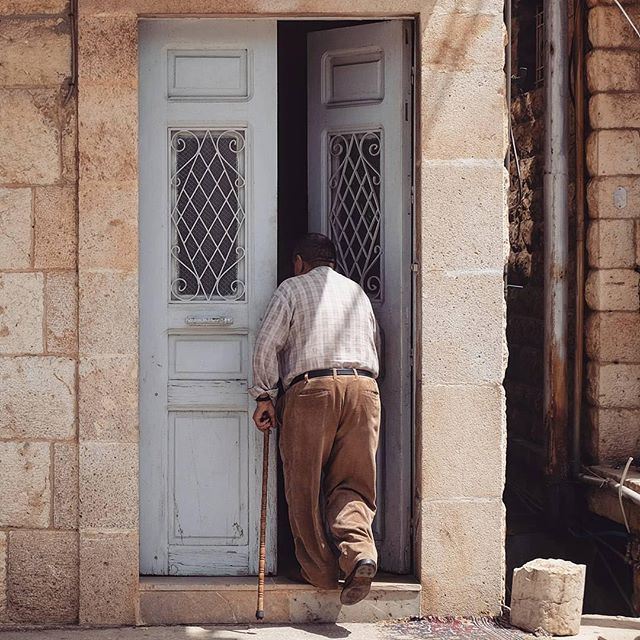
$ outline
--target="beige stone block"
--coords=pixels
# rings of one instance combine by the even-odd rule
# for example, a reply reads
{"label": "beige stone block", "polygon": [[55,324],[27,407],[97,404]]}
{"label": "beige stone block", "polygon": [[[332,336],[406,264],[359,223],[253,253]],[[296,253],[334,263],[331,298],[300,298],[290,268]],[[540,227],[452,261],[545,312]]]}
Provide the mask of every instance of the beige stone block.
{"label": "beige stone block", "polygon": [[[620,10],[616,7],[596,6],[588,12],[588,32],[590,43],[594,48],[613,49],[640,49],[640,40]],[[636,5],[631,5],[626,9],[635,25],[640,23],[640,7]]]}
{"label": "beige stone block", "polygon": [[[422,464],[422,494],[430,499],[449,499],[463,497],[501,497],[504,487],[506,440],[504,391],[500,385],[444,385],[440,386],[426,385],[422,387],[422,438],[421,451],[425,452]],[[470,470],[467,463],[468,459],[477,459],[483,462],[476,472]]]}
{"label": "beige stone block", "polygon": [[598,407],[631,409],[640,408],[640,364],[622,364],[589,362],[587,368],[587,397],[590,404]]}
{"label": "beige stone block", "polygon": [[633,268],[635,264],[635,246],[634,220],[622,219],[620,220],[594,220],[588,226],[586,245],[589,265],[594,268],[606,269],[611,268]]}
{"label": "beige stone block", "polygon": [[64,12],[67,8],[68,0],[4,0],[0,4],[0,15],[17,15],[40,14],[55,14]]}
{"label": "beige stone block", "polygon": [[86,180],[97,182],[125,181],[134,180],[138,173],[137,156],[138,138],[138,94],[134,88],[118,86],[110,87],[106,90],[104,85],[91,84],[84,87],[79,99],[79,140],[80,148],[79,159],[81,176]]}
{"label": "beige stone block", "polygon": [[3,38],[0,42],[0,58],[3,62],[0,68],[0,86],[59,86],[70,73],[70,36],[68,22],[60,16],[56,18],[14,19],[5,19],[2,23]]}
{"label": "beige stone block", "polygon": [[137,531],[80,531],[80,623],[101,625],[131,625],[136,623],[136,611],[138,602],[139,554]]}
{"label": "beige stone block", "polygon": [[64,183],[71,184],[75,183],[77,176],[77,122],[76,118],[77,104],[77,99],[75,95],[63,106],[61,118],[61,151],[62,179]]}
{"label": "beige stone block", "polygon": [[48,272],[45,277],[46,344],[48,352],[75,355],[77,351],[77,323],[78,319],[77,308],[78,291],[77,286],[77,274],[73,272]]}
{"label": "beige stone block", "polygon": [[479,273],[471,271],[427,272],[422,275],[422,315],[423,319],[421,384],[464,384],[500,383],[503,379],[507,356],[505,333],[505,306],[502,272]]}
{"label": "beige stone block", "polygon": [[595,49],[588,54],[586,58],[587,84],[590,93],[623,91],[636,92],[640,83],[640,57],[636,52],[620,50],[613,50]]}
{"label": "beige stone block", "polygon": [[640,446],[640,409],[608,409],[591,406],[588,410],[589,424],[589,429],[587,433],[589,437],[589,452],[593,461],[598,464],[610,464],[625,461],[630,456],[635,456]]}
{"label": "beige stone block", "polygon": [[587,277],[585,295],[587,304],[593,311],[634,311],[639,309],[639,296],[640,274],[631,269],[607,269],[605,270],[591,270]]}
{"label": "beige stone block", "polygon": [[[423,163],[423,176],[421,194],[422,269],[489,268],[502,269],[509,252],[508,233],[508,221],[505,196],[506,190],[506,177],[504,168],[498,163],[494,166],[477,166],[435,161]],[[465,250],[460,252],[460,246],[464,246]]]}
{"label": "beige stone block", "polygon": [[80,526],[86,528],[136,528],[138,521],[138,447],[134,443],[81,442],[79,454],[79,481],[80,485],[79,502]]}
{"label": "beige stone block", "polygon": [[589,119],[593,129],[615,129],[640,128],[640,93],[598,93],[591,97],[589,103]]}
{"label": "beige stone block", "polygon": [[499,612],[504,590],[504,542],[505,532],[504,507],[500,499],[424,501],[421,512],[420,555],[422,594],[422,615],[462,615],[495,614]]}
{"label": "beige stone block", "polygon": [[0,188],[0,269],[16,269],[27,268],[31,267],[32,247],[32,189],[6,189]]}
{"label": "beige stone block", "polygon": [[24,357],[0,357],[0,386],[2,390],[2,411],[0,411],[0,438],[65,439],[73,437],[75,433],[75,365],[73,360],[64,358],[23,356]]}
{"label": "beige stone block", "polygon": [[60,187],[55,186],[36,188],[35,193],[35,268],[75,268],[77,234],[75,189],[71,187]]}
{"label": "beige stone block", "polygon": [[0,183],[10,184],[37,185],[54,183],[60,176],[60,148],[58,120],[58,90],[32,89],[1,89],[0,94],[3,116],[0,120],[0,147],[2,154],[0,161]]}
{"label": "beige stone block", "polygon": [[121,15],[108,15],[111,11],[99,16],[90,16],[90,9],[84,8],[78,23],[79,35],[79,80],[81,84],[94,83],[124,86],[135,88],[137,84],[138,62],[138,27],[136,13],[124,11]]}
{"label": "beige stone block", "polygon": [[84,181],[80,192],[80,235],[81,241],[79,254],[81,268],[104,268],[136,271],[138,267],[138,185],[136,179],[131,181],[111,183]]}
{"label": "beige stone block", "polygon": [[632,130],[617,130],[602,130],[591,133],[588,138],[586,147],[587,163],[590,174],[594,176],[623,175],[640,175],[640,131]]}
{"label": "beige stone block", "polygon": [[7,614],[6,583],[7,535],[5,531],[0,531],[0,623],[8,621]]}
{"label": "beige stone block", "polygon": [[138,360],[136,356],[119,356],[117,357],[103,357],[84,360],[80,366],[80,381],[82,392],[79,405],[80,437],[84,440],[118,442],[138,442]]}
{"label": "beige stone block", "polygon": [[73,623],[77,621],[78,611],[78,533],[73,531],[44,531],[14,530],[9,532],[8,557],[8,601],[9,617],[13,622],[34,623]]}
{"label": "beige stone block", "polygon": [[433,68],[445,70],[469,70],[476,71],[482,69],[489,71],[501,71],[504,66],[504,52],[506,29],[501,15],[464,13],[456,11],[448,13],[435,11],[426,16],[422,24],[422,62]]}
{"label": "beige stone block", "polygon": [[613,362],[640,363],[640,315],[634,312],[598,312],[590,315],[587,321],[585,334],[586,338],[586,351],[589,358],[602,362]]}
{"label": "beige stone block", "polygon": [[138,281],[136,273],[108,272],[86,272],[80,274],[80,350],[83,355],[123,355],[138,354],[138,314],[137,303]]}
{"label": "beige stone block", "polygon": [[627,176],[616,176],[614,177],[600,177],[592,179],[589,183],[587,190],[587,198],[590,218],[635,218],[640,217],[640,178]]}
{"label": "beige stone block", "polygon": [[44,347],[43,334],[44,300],[44,279],[42,273],[5,273],[0,275],[0,353],[41,353]]}
{"label": "beige stone block", "polygon": [[76,442],[56,442],[53,446],[54,457],[53,492],[53,526],[58,529],[77,529],[78,525],[78,450]]}
{"label": "beige stone block", "polygon": [[422,124],[422,156],[424,160],[443,159],[490,159],[502,161],[506,147],[505,81],[503,72],[488,72],[484,71],[458,72],[441,71],[424,65],[422,77],[422,94],[420,100]]}
{"label": "beige stone block", "polygon": [[566,560],[550,559],[536,559],[514,570],[511,603],[510,624],[531,632],[542,631],[554,636],[571,636],[579,634],[587,566],[575,564]]}
{"label": "beige stone block", "polygon": [[50,523],[50,503],[51,499],[50,482],[50,444],[45,442],[0,442],[0,494],[3,498],[0,502],[0,527],[47,527]]}

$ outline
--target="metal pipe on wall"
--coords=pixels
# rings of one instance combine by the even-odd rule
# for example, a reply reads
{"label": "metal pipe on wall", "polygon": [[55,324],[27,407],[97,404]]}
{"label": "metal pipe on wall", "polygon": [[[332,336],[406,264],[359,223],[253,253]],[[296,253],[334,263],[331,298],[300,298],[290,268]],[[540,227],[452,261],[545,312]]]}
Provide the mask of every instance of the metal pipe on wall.
{"label": "metal pipe on wall", "polygon": [[584,49],[584,0],[577,0],[575,8],[574,49],[574,99],[575,121],[576,159],[576,277],[575,301],[576,306],[574,375],[573,396],[573,422],[571,472],[574,477],[579,475],[581,468],[581,440],[584,358],[584,319],[585,261],[585,105],[584,66],[585,62]]}
{"label": "metal pipe on wall", "polygon": [[544,0],[544,20],[545,126],[544,173],[543,187],[544,213],[544,385],[543,405],[547,456],[546,476],[553,481],[567,476],[568,433],[568,389],[567,356],[568,320],[568,247],[569,129],[568,115],[569,95],[569,68],[567,3],[556,0]]}

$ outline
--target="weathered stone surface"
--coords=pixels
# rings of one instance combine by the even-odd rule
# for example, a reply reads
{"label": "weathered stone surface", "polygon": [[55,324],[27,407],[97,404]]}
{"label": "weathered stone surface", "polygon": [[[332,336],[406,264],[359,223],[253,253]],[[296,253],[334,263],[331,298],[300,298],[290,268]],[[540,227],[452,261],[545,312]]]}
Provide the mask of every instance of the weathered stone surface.
{"label": "weathered stone surface", "polygon": [[70,37],[68,23],[61,17],[56,18],[20,19],[3,19],[2,24],[3,37],[0,41],[0,58],[3,62],[0,66],[0,86],[58,86],[69,75],[70,65]]}
{"label": "weathered stone surface", "polygon": [[138,522],[138,449],[136,444],[124,443],[81,442],[79,456],[80,500],[80,526],[86,528],[117,528],[124,529],[136,527]]}
{"label": "weathered stone surface", "polygon": [[105,272],[86,272],[80,274],[80,349],[82,354],[93,355],[121,355],[136,354],[138,350],[138,315],[137,302],[138,280],[136,273]]}
{"label": "weathered stone surface", "polygon": [[91,16],[85,9],[78,23],[79,33],[79,80],[84,85],[88,83],[136,87],[138,67],[138,23],[136,13],[124,11],[124,15],[110,16],[111,10],[99,16]]}
{"label": "weathered stone surface", "polygon": [[80,366],[80,379],[82,390],[79,403],[80,435],[83,440],[118,442],[138,442],[138,359],[133,356],[117,356],[83,360]]}
{"label": "weathered stone surface", "polygon": [[50,444],[43,442],[0,442],[0,496],[0,527],[47,527],[50,522],[50,486],[49,482],[50,462]]}
{"label": "weathered stone surface", "polygon": [[0,161],[0,183],[10,184],[37,185],[54,183],[60,176],[60,144],[57,118],[58,102],[58,90],[28,89],[1,89],[0,94],[3,116],[0,120],[0,147],[2,154]]}
{"label": "weathered stone surface", "polygon": [[56,529],[78,529],[78,451],[76,442],[58,442],[53,444],[54,458],[53,500],[53,524]]}
{"label": "weathered stone surface", "polygon": [[79,98],[80,172],[85,181],[133,181],[138,172],[137,144],[138,128],[138,94],[134,88],[123,86],[111,87],[107,92],[102,84],[92,84],[85,87]]}
{"label": "weathered stone surface", "polygon": [[118,532],[80,531],[80,623],[102,625],[135,624],[138,595],[139,564],[138,559],[138,531]]}
{"label": "weathered stone surface", "polygon": [[31,266],[32,236],[32,198],[30,189],[0,189],[0,269],[16,269],[27,268]]}
{"label": "weathered stone surface", "polygon": [[630,456],[635,456],[640,446],[640,409],[607,409],[596,407],[590,407],[588,411],[589,424],[588,437],[589,452],[593,461],[599,464],[616,463],[625,460]]}
{"label": "weathered stone surface", "polygon": [[76,99],[71,99],[62,107],[61,122],[61,147],[62,181],[68,184],[74,183],[77,177],[77,156],[76,152],[77,142],[77,125],[76,114],[77,106]]}
{"label": "weathered stone surface", "polygon": [[640,177],[616,176],[614,177],[601,177],[592,179],[589,183],[587,190],[587,198],[590,218],[637,218],[640,211]]}
{"label": "weathered stone surface", "polygon": [[121,182],[96,182],[83,180],[80,195],[80,209],[82,213],[80,224],[80,234],[81,240],[79,257],[81,268],[103,268],[136,271],[138,267],[138,185],[136,180]]}
{"label": "weathered stone surface", "polygon": [[422,95],[420,99],[422,124],[422,156],[424,160],[445,159],[503,159],[506,141],[506,128],[503,113],[505,102],[504,72],[451,72],[431,69],[425,65],[422,76]]}
{"label": "weathered stone surface", "polygon": [[[629,23],[617,7],[597,6],[588,12],[588,31],[590,43],[594,48],[615,49],[640,49],[640,40]],[[635,24],[640,23],[640,7],[631,4],[626,10]]]}
{"label": "weathered stone surface", "polygon": [[35,268],[74,268],[76,263],[76,245],[77,239],[75,191],[73,187],[42,187],[35,190]]}
{"label": "weathered stone surface", "polygon": [[[600,93],[592,96],[589,102],[589,118],[593,129],[613,129],[640,128],[640,93],[618,93],[612,94]],[[640,44],[640,39],[636,38]]]}
{"label": "weathered stone surface", "polygon": [[422,613],[438,615],[463,615],[494,614],[499,612],[504,590],[504,507],[500,499],[477,499],[473,500],[458,500],[424,501],[422,506],[420,538],[420,580],[422,584]]}
{"label": "weathered stone surface", "polygon": [[44,622],[72,623],[77,621],[78,601],[78,532],[68,531],[42,531],[14,530],[9,532],[8,592],[8,606],[10,619],[14,622]]}
{"label": "weathered stone surface", "polygon": [[586,58],[587,82],[590,93],[623,91],[636,92],[640,83],[640,58],[636,52],[620,50],[607,50],[597,49],[590,52]]}
{"label": "weathered stone surface", "polygon": [[0,438],[31,438],[35,439],[56,438],[65,439],[73,437],[75,432],[75,365],[73,360],[55,357],[25,357],[0,357],[0,386],[2,390],[2,409],[0,413]]}
{"label": "weathered stone surface", "polygon": [[77,322],[78,318],[77,309],[77,276],[75,272],[48,272],[45,277],[46,325],[46,342],[48,352],[73,355],[77,354]]}
{"label": "weathered stone surface", "polygon": [[591,314],[587,321],[586,328],[586,348],[587,354],[590,359],[602,362],[615,362],[640,363],[640,316],[633,312],[600,312]]}
{"label": "weathered stone surface", "polygon": [[630,269],[609,269],[605,270],[595,270],[590,272],[587,278],[585,295],[588,306],[595,311],[634,311],[639,309],[639,294],[640,274]]}
{"label": "weathered stone surface", "polygon": [[640,131],[624,129],[622,130],[601,130],[593,132],[588,138],[586,147],[587,153],[587,163],[590,174],[594,176],[623,175],[640,175]]}
{"label": "weathered stone surface", "polygon": [[[462,497],[501,497],[504,486],[506,438],[504,391],[500,385],[444,385],[440,386],[424,385],[423,390],[422,410],[423,416],[421,450],[427,452],[422,470],[422,494],[432,499],[448,499]],[[483,474],[472,474],[465,471],[465,461],[474,457],[482,461]],[[438,425],[446,424],[453,414],[458,422],[468,426],[464,429],[439,429]]]}
{"label": "weathered stone surface", "polygon": [[525,630],[533,632],[541,629],[553,636],[566,636],[579,634],[586,570],[586,565],[577,565],[566,560],[546,559],[536,559],[514,570],[512,591],[510,620],[512,624]]}
{"label": "weathered stone surface", "polygon": [[620,364],[589,362],[587,368],[587,397],[590,404],[604,408],[626,408],[631,409],[640,408],[640,364]]}
{"label": "weathered stone surface", "polygon": [[505,41],[505,25],[501,15],[479,15],[455,12],[447,13],[434,12],[425,22],[422,32],[422,40],[426,45],[423,50],[422,61],[431,67],[444,70],[480,70],[495,71],[502,70],[504,66],[504,49],[498,44]]}
{"label": "weathered stone surface", "polygon": [[635,244],[634,221],[627,219],[620,220],[593,220],[588,227],[586,247],[588,255],[588,260],[591,267],[603,269],[612,268],[633,268],[635,264]]}
{"label": "weathered stone surface", "polygon": [[0,353],[41,353],[43,349],[44,279],[41,273],[5,273],[0,275]]}
{"label": "weathered stone surface", "polygon": [[17,15],[40,14],[55,14],[64,12],[67,8],[68,0],[4,0],[0,5],[0,15]]}
{"label": "weathered stone surface", "polygon": [[6,532],[0,531],[0,622],[7,622],[6,579],[6,566],[7,536]]}
{"label": "weathered stone surface", "polygon": [[[505,194],[506,180],[504,168],[497,163],[494,167],[460,165],[456,163],[434,161],[425,163],[422,187],[422,218],[421,222],[423,259],[422,268],[426,270],[440,268],[487,268],[502,269],[509,251]],[[461,246],[465,247],[464,251],[459,250]],[[448,211],[444,217],[442,211]],[[456,241],[452,242],[452,237],[456,237]]]}
{"label": "weathered stone surface", "polygon": [[424,325],[422,335],[422,384],[457,383],[466,384],[499,383],[503,380],[507,356],[504,328],[505,307],[502,271],[479,273],[470,270],[450,273],[430,272],[423,274],[422,292]]}

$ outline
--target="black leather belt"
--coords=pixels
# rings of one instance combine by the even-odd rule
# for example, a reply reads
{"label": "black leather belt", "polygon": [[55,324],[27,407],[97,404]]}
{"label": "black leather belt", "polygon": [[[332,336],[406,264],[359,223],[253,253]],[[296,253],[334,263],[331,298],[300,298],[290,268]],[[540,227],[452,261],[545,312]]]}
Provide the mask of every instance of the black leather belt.
{"label": "black leather belt", "polygon": [[374,376],[369,370],[355,369],[320,369],[316,370],[313,370],[297,376],[291,381],[290,386],[292,386],[298,382],[305,380],[307,378],[327,377],[328,376],[338,375],[342,376],[349,375],[353,376],[355,375],[362,376],[370,378],[374,378]]}

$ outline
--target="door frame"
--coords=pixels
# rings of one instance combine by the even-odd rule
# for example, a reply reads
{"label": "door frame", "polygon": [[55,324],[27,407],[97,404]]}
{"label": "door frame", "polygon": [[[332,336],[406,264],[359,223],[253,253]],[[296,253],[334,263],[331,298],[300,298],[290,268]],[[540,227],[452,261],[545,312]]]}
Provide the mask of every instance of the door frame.
{"label": "door frame", "polygon": [[[205,0],[87,0],[78,4],[79,87],[77,140],[79,217],[78,248],[79,301],[78,320],[79,344],[79,622],[86,624],[135,624],[139,599],[137,384],[138,353],[137,22],[141,17],[183,17],[299,19],[403,19],[416,20],[414,146],[415,191],[414,218],[416,259],[414,377],[414,570],[423,585],[423,610],[431,613],[496,611],[503,591],[504,461],[506,448],[503,379],[505,366],[503,272],[508,247],[503,161],[507,145],[504,93],[504,50],[499,38],[469,37],[474,19],[487,27],[483,33],[498,33],[502,23],[502,4],[491,2],[480,12],[453,14],[422,0],[408,0],[399,14],[395,0],[352,0],[346,13],[343,3],[315,0],[306,4],[304,16],[286,8],[274,12],[272,3]],[[444,175],[456,180],[457,198],[473,206],[474,225],[448,202],[446,218],[435,180]],[[462,461],[476,449],[480,437],[488,442],[482,475],[449,463],[448,448],[454,444]],[[471,400],[482,416],[461,433],[450,409],[469,412]],[[437,241],[444,233],[478,249],[454,255]],[[466,572],[457,571],[458,554],[464,555]],[[424,301],[432,300],[425,325]],[[468,136],[471,125],[483,135]],[[447,45],[454,38],[460,45],[456,50]],[[66,142],[61,152],[73,155]]]}

